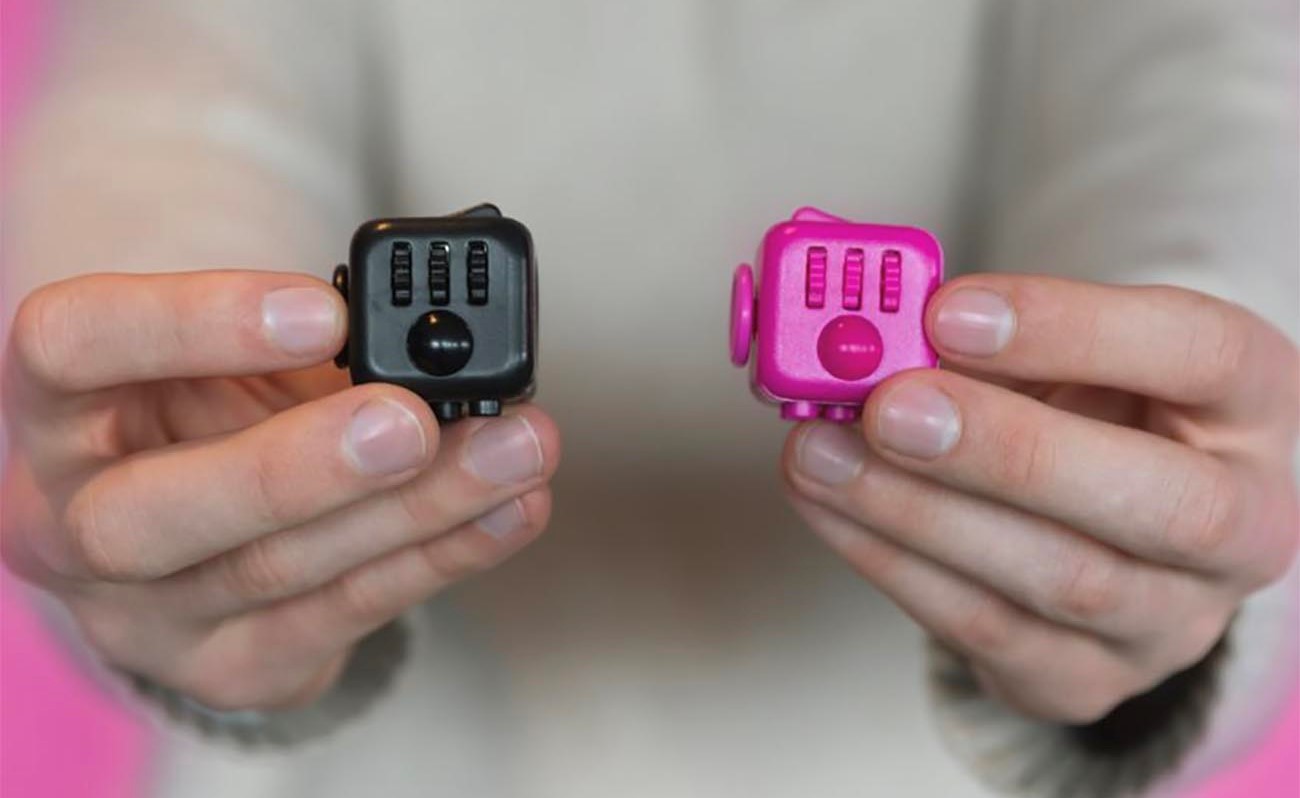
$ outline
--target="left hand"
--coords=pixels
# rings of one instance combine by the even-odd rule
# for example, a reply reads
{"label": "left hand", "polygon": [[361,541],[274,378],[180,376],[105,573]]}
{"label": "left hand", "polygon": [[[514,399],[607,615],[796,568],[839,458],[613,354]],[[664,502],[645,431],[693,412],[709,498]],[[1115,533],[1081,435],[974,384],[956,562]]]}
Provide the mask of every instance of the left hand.
{"label": "left hand", "polygon": [[954,280],[935,295],[927,311],[927,332],[950,371],[913,370],[883,382],[866,403],[861,428],[805,424],[790,434],[783,461],[795,508],[827,543],[928,631],[963,654],[986,691],[1027,715],[1059,722],[1088,723],[1201,659],[1220,638],[1244,597],[1283,576],[1296,553],[1299,521],[1292,465],[1300,404],[1300,356],[1282,333],[1237,305],[1173,287],[1115,287],[1036,276],[984,274]]}

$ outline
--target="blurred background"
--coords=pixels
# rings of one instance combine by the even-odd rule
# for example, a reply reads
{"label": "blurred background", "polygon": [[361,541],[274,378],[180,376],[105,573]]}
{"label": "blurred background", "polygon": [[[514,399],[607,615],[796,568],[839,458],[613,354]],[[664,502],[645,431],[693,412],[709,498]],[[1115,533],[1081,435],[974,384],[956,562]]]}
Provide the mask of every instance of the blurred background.
{"label": "blurred background", "polygon": [[[0,571],[0,795],[5,798],[34,797],[122,798],[149,794],[152,727],[149,719],[136,716],[62,654],[56,635],[43,625],[32,599],[10,574]],[[59,23],[60,3],[35,0],[0,0],[0,137],[11,127],[29,99],[40,91],[43,43]],[[1190,798],[1232,798],[1295,795],[1287,785],[1300,784],[1300,706],[1297,702],[1255,752]]]}

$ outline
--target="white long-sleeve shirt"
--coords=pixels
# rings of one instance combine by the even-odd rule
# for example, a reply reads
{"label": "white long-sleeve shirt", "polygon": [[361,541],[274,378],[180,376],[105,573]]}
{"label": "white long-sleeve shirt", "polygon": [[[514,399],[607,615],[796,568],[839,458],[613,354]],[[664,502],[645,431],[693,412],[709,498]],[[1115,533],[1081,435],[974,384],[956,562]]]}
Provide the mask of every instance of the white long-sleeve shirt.
{"label": "white long-sleeve shirt", "polygon": [[[5,236],[9,298],[68,273],[109,269],[170,270],[232,266],[329,272],[359,222],[380,215],[436,215],[489,199],[532,228],[541,258],[541,401],[561,424],[566,450],[550,533],[516,560],[431,602],[410,619],[411,653],[391,690],[334,736],[287,750],[238,751],[179,730],[170,736],[157,790],[165,796],[768,796],[979,796],[980,730],[964,729],[952,756],[929,709],[923,634],[804,531],[782,501],[776,465],[784,430],[772,409],[755,404],[723,353],[728,279],[768,226],[805,203],[857,219],[929,226],[945,241],[949,269],[1047,272],[1115,282],[1176,282],[1240,301],[1295,334],[1299,291],[1295,0],[963,0],[896,3],[843,0],[703,0],[510,2],[105,0],[65,4],[46,95],[9,170]],[[1219,764],[1259,731],[1295,676],[1294,575],[1247,606],[1207,734],[1163,789],[1173,792]],[[989,736],[1016,721],[991,708]]]}

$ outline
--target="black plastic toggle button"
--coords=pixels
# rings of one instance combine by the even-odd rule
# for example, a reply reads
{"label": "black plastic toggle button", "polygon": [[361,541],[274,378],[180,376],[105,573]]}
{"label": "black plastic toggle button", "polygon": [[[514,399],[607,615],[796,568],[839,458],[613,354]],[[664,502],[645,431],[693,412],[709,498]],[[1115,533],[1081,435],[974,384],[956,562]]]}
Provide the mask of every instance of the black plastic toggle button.
{"label": "black plastic toggle button", "polygon": [[442,306],[450,303],[450,248],[447,242],[435,242],[430,245],[428,268],[429,268],[430,303],[436,306]]}
{"label": "black plastic toggle button", "polygon": [[[332,281],[334,287],[341,295],[345,303],[349,303],[349,272],[346,264],[338,264],[334,270]],[[339,368],[347,368],[349,364],[349,350],[350,342],[345,341],[343,346],[334,359],[335,365]]]}
{"label": "black plastic toggle button", "polygon": [[393,244],[391,258],[392,284],[392,301],[394,305],[406,306],[411,304],[413,292],[411,244],[407,242],[398,242]]}
{"label": "black plastic toggle button", "polygon": [[453,216],[472,218],[484,218],[491,219],[502,218],[503,215],[500,209],[495,204],[489,203],[481,203],[453,214]]}
{"label": "black plastic toggle button", "polygon": [[420,370],[435,376],[449,376],[463,369],[473,353],[473,339],[467,323],[459,316],[448,311],[434,311],[422,315],[409,330],[407,338],[407,349],[412,361]]}
{"label": "black plastic toggle button", "polygon": [[446,423],[458,420],[464,415],[462,402],[457,401],[439,401],[431,405],[435,415],[440,422]]}
{"label": "black plastic toggle button", "polygon": [[469,414],[476,417],[494,417],[501,415],[501,405],[500,401],[493,399],[483,399],[474,401],[470,403]]}
{"label": "black plastic toggle button", "polygon": [[469,243],[468,256],[468,270],[467,281],[470,305],[485,305],[488,301],[488,251],[487,244],[482,241],[473,241]]}

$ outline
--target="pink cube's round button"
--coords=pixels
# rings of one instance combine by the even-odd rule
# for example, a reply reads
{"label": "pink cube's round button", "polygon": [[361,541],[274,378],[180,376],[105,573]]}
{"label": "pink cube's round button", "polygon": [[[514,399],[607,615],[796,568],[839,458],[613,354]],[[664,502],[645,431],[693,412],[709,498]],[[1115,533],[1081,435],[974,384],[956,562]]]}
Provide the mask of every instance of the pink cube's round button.
{"label": "pink cube's round button", "polygon": [[754,327],[754,284],[752,268],[747,264],[742,264],[735,270],[732,287],[730,323],[730,354],[732,362],[738,366],[744,366],[750,357]]}
{"label": "pink cube's round button", "polygon": [[867,377],[879,367],[883,354],[883,341],[876,326],[863,317],[854,315],[842,315],[829,322],[822,331],[818,339],[817,350],[820,362],[827,372],[841,380],[854,381]]}

